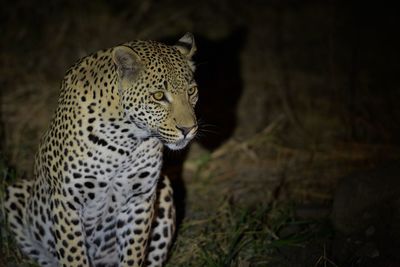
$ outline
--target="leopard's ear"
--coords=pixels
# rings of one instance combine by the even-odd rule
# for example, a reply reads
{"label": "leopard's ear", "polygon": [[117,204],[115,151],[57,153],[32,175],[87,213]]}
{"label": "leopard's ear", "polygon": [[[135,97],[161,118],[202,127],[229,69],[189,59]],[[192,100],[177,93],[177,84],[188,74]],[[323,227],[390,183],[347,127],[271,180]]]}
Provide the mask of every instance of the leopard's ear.
{"label": "leopard's ear", "polygon": [[182,37],[181,37],[175,45],[174,47],[184,55],[187,59],[191,60],[192,57],[195,53],[197,49],[196,46],[193,34],[189,32],[188,32]]}
{"label": "leopard's ear", "polygon": [[137,53],[133,51],[133,49],[127,46],[123,45],[114,48],[112,52],[112,58],[119,72],[121,78],[125,78],[132,79],[136,77],[142,67],[142,64],[140,58]]}

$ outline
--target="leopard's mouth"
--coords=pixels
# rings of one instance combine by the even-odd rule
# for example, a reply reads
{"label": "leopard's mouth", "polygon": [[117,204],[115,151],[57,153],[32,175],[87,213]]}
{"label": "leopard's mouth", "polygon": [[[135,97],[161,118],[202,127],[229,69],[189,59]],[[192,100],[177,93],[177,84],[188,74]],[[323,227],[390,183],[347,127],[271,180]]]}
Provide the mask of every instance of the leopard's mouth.
{"label": "leopard's mouth", "polygon": [[177,127],[173,130],[164,131],[164,129],[160,128],[158,129],[156,134],[158,138],[162,141],[165,146],[172,150],[180,150],[186,147],[190,142],[196,136],[198,127],[196,126],[197,127],[192,127],[191,130],[184,132]]}
{"label": "leopard's mouth", "polygon": [[180,150],[185,148],[190,142],[193,138],[195,136],[179,136],[176,138],[166,137],[159,134],[159,139],[163,142],[165,146],[172,150]]}

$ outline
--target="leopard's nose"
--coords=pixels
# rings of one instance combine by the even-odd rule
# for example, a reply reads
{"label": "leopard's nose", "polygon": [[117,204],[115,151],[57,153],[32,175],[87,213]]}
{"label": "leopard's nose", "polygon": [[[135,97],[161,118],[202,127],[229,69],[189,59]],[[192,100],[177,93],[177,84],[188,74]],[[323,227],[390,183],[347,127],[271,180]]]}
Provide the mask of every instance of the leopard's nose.
{"label": "leopard's nose", "polygon": [[196,132],[198,126],[197,125],[197,124],[194,125],[189,127],[181,126],[176,126],[177,129],[181,131],[181,132],[184,136],[185,138],[191,131]]}

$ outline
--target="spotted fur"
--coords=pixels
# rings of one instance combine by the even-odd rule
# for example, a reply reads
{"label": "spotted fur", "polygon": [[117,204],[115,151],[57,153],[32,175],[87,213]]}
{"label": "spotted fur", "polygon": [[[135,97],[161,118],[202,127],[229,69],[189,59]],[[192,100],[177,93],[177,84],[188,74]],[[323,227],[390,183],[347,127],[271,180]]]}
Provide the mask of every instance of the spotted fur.
{"label": "spotted fur", "polygon": [[5,205],[9,226],[23,252],[43,266],[77,267],[128,266],[162,266],[166,259],[175,228],[175,213],[170,182],[167,177],[160,176],[164,144],[171,149],[183,149],[195,135],[198,128],[193,108],[197,100],[197,88],[193,76],[194,69],[191,58],[196,49],[192,35],[188,33],[180,39],[174,47],[153,41],[134,41],[95,53],[82,59],[69,69],[62,83],[57,109],[49,127],[42,139],[35,160],[34,179],[20,182],[8,188]]}

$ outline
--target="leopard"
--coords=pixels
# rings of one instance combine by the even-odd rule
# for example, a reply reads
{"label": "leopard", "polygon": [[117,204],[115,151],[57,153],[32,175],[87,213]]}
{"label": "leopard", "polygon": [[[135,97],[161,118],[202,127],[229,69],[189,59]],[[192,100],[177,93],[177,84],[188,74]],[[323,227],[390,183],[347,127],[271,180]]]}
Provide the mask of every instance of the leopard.
{"label": "leopard", "polygon": [[4,205],[8,226],[22,252],[42,267],[91,267],[164,266],[168,258],[176,227],[175,211],[171,181],[162,171],[164,149],[181,150],[187,147],[199,129],[194,107],[198,99],[198,87],[194,78],[195,68],[193,57],[197,49],[192,33],[187,33],[172,45],[150,40],[135,40],[93,53],[77,61],[66,73],[62,81],[56,109],[48,127],[41,139],[34,161],[33,179],[23,179],[7,187]]}

